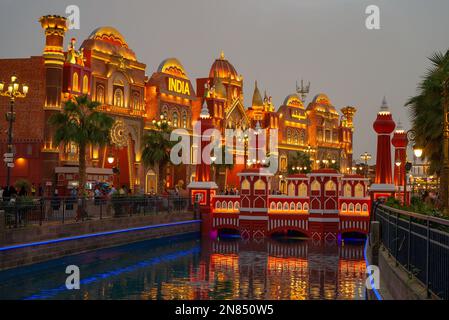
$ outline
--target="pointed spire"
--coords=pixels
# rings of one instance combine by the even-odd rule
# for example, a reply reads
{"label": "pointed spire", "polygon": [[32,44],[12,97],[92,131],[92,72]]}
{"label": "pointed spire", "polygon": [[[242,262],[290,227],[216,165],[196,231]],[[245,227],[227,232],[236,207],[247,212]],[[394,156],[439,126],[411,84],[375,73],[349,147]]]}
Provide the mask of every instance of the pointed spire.
{"label": "pointed spire", "polygon": [[259,90],[257,84],[257,79],[255,82],[255,87],[252,100],[252,104],[253,108],[255,106],[262,107],[263,105],[263,101]]}
{"label": "pointed spire", "polygon": [[205,98],[203,104],[200,115],[200,119],[206,119],[210,118],[210,114],[207,106],[206,100]]}
{"label": "pointed spire", "polygon": [[389,108],[387,103],[386,96],[384,96],[382,101],[381,110],[384,111],[388,111]]}

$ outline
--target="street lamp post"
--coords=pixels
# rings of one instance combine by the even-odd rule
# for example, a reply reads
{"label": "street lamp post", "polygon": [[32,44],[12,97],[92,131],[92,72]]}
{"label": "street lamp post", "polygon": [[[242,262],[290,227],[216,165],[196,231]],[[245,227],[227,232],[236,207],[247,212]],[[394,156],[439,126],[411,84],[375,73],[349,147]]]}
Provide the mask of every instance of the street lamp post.
{"label": "street lamp post", "polygon": [[365,179],[368,175],[368,161],[371,160],[372,157],[370,153],[364,152],[364,154],[362,154],[360,158],[364,161],[365,165]]}
{"label": "street lamp post", "polygon": [[[0,82],[0,96],[4,96],[9,98],[10,102],[10,111],[6,113],[6,117],[9,123],[8,134],[8,148],[7,146],[8,153],[8,157],[4,157],[7,158],[13,158],[14,155],[10,156],[13,152],[13,123],[15,120],[15,111],[14,113],[15,100],[19,98],[25,98],[28,93],[29,87],[25,84],[20,84],[17,77],[14,74],[11,78],[11,82],[8,86],[4,92],[5,84],[2,82]],[[11,170],[14,165],[14,160],[12,159],[12,162],[6,162],[5,158],[5,162],[7,163],[7,174],[6,185],[9,189],[10,184],[11,174]],[[22,86],[22,91],[20,91],[20,86]]]}

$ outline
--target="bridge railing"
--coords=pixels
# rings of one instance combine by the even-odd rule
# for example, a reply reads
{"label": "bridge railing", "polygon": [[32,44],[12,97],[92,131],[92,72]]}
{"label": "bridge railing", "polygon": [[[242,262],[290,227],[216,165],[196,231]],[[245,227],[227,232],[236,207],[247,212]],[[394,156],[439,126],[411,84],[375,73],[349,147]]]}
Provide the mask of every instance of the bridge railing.
{"label": "bridge railing", "polygon": [[379,221],[381,229],[381,241],[390,256],[394,257],[397,265],[400,264],[408,271],[411,277],[414,276],[425,285],[429,298],[432,293],[444,299],[449,299],[449,220],[442,219],[437,217],[420,214],[401,210],[382,205],[375,205],[373,209],[374,213],[374,219]]}

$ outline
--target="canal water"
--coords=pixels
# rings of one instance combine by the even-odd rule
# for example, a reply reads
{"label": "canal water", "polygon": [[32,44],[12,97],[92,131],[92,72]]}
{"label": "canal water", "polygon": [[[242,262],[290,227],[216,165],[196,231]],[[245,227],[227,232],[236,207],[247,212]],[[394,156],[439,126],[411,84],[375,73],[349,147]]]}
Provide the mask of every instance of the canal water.
{"label": "canal water", "polygon": [[[259,242],[230,238],[223,238],[212,241],[202,241],[197,234],[141,242],[123,246],[99,250],[20,268],[0,272],[0,299],[170,299],[287,299],[291,300],[316,299],[365,299],[365,263],[363,253],[365,243],[347,240],[342,244],[331,243],[325,244],[299,239],[268,239]],[[65,285],[67,275],[65,271],[68,265],[77,265],[80,270],[80,290],[68,290]]]}

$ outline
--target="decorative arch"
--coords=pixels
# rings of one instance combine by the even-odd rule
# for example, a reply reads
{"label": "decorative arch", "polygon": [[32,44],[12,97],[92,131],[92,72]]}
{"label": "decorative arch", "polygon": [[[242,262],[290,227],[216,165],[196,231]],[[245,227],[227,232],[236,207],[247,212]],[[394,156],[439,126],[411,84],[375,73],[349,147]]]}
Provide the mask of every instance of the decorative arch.
{"label": "decorative arch", "polygon": [[296,208],[297,211],[302,211],[302,204],[299,202],[298,201]]}
{"label": "decorative arch", "polygon": [[348,212],[354,212],[354,204],[352,203],[350,203],[348,208]]}
{"label": "decorative arch", "polygon": [[233,204],[232,200],[231,202],[230,200],[228,203],[228,209],[230,210],[234,209]]}
{"label": "decorative arch", "polygon": [[325,191],[336,191],[336,185],[334,181],[332,180],[330,180],[326,182],[325,187]]}
{"label": "decorative arch", "polygon": [[290,211],[295,211],[295,204],[292,202],[290,205]]}
{"label": "decorative arch", "polygon": [[343,212],[347,212],[347,208],[348,210],[347,205],[346,203],[343,203],[341,207],[341,211]]}
{"label": "decorative arch", "polygon": [[368,206],[365,202],[365,204],[363,204],[362,209],[363,212],[368,212]]}
{"label": "decorative arch", "polygon": [[266,188],[266,184],[263,180],[259,178],[254,185],[254,190],[265,190]]}
{"label": "decorative arch", "polygon": [[282,204],[283,203],[279,202],[277,204],[277,210],[280,211],[282,210]]}
{"label": "decorative arch", "polygon": [[215,205],[216,209],[220,209],[221,207],[221,202],[219,201],[217,201]]}
{"label": "decorative arch", "polygon": [[77,72],[74,72],[72,76],[72,91],[80,92],[79,91],[79,76]]}
{"label": "decorative arch", "polygon": [[307,197],[307,186],[304,182],[299,185],[298,196],[301,197]]}
{"label": "decorative arch", "polygon": [[241,185],[241,189],[244,190],[250,190],[250,183],[246,177],[242,182]]}
{"label": "decorative arch", "polygon": [[89,79],[87,75],[84,75],[83,78],[82,91],[84,94],[88,94],[89,90]]}
{"label": "decorative arch", "polygon": [[345,183],[344,188],[344,197],[351,197],[352,195],[352,189],[350,184],[349,183]]}
{"label": "decorative arch", "polygon": [[226,201],[222,201],[222,207],[223,209],[227,209],[227,205]]}
{"label": "decorative arch", "polygon": [[293,181],[291,181],[288,186],[288,196],[292,197],[295,196],[295,185]]}
{"label": "decorative arch", "polygon": [[364,197],[364,188],[362,184],[361,183],[357,183],[357,185],[355,187],[355,197],[360,198]]}
{"label": "decorative arch", "polygon": [[316,180],[314,180],[311,185],[311,191],[320,191],[321,189],[321,184]]}
{"label": "decorative arch", "polygon": [[303,208],[304,211],[308,211],[309,209],[309,205],[306,201],[306,203],[304,203]]}
{"label": "decorative arch", "polygon": [[283,206],[283,210],[286,211],[290,210],[289,209],[289,206],[288,202],[285,202]]}
{"label": "decorative arch", "polygon": [[276,203],[275,202],[271,202],[270,206],[270,210],[276,210]]}
{"label": "decorative arch", "polygon": [[357,203],[355,207],[355,211],[359,213],[361,212],[361,204],[359,203]]}

